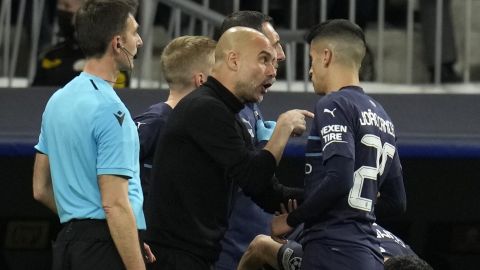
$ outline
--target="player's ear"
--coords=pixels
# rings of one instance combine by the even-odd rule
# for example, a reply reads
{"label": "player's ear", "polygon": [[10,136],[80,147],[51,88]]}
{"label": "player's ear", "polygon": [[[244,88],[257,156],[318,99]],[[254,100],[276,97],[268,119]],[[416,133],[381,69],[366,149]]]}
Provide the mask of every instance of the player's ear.
{"label": "player's ear", "polygon": [[206,81],[206,76],[201,72],[194,74],[194,81],[195,87],[199,87],[200,86]]}
{"label": "player's ear", "polygon": [[322,62],[325,67],[327,67],[332,63],[333,57],[333,52],[332,50],[328,48],[324,48],[322,55]]}

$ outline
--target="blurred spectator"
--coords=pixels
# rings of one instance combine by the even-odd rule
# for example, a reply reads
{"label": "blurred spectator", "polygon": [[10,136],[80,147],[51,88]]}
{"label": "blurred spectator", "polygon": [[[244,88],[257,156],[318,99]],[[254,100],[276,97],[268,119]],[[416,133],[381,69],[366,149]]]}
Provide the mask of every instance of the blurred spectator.
{"label": "blurred spectator", "polygon": [[[441,71],[440,78],[441,82],[458,82],[461,80],[459,76],[456,72],[453,67],[456,61],[457,53],[455,45],[454,30],[451,15],[451,0],[443,0],[442,27],[442,32]],[[427,68],[430,74],[430,81],[434,82],[435,47],[436,45],[436,24],[437,0],[420,0],[420,11],[422,27],[423,42]]]}
{"label": "blurred spectator", "polygon": [[[44,50],[52,44],[53,27],[55,15],[56,10],[57,0],[45,0],[43,8],[43,13],[41,18],[38,48],[40,52]],[[33,18],[32,14],[38,12],[38,10],[34,9],[34,1],[27,1],[26,6],[26,13],[25,17],[26,21],[25,23],[27,32],[29,37],[33,35],[31,26]],[[12,6],[14,11],[15,12],[11,14],[16,14],[20,5],[20,1],[12,1]],[[2,1],[0,0],[0,4]]]}
{"label": "blurred spectator", "polygon": [[[441,82],[456,82],[460,81],[460,77],[453,68],[456,61],[457,55],[451,15],[451,0],[444,0],[443,4],[442,25]],[[425,58],[425,64],[428,70],[430,77],[430,82],[434,81],[435,46],[436,44],[436,0],[419,0],[419,12],[421,20],[423,43]],[[308,29],[321,20],[320,15],[320,5],[321,1],[315,0],[304,0],[298,2],[298,20],[298,29]],[[374,0],[356,0],[355,22],[364,30],[369,22],[377,21],[378,1]],[[404,26],[405,24],[407,1],[403,0],[386,0],[386,19],[387,23],[397,26]],[[349,10],[350,0],[327,0],[327,19],[349,19]],[[367,48],[367,53],[362,64],[362,68],[360,72],[360,79],[363,81],[369,81],[374,80],[375,71],[374,66],[374,52]],[[277,6],[272,4],[270,15],[276,20],[277,25],[289,28],[290,24],[289,18],[290,12],[290,5]],[[296,58],[301,59],[302,55],[300,53]],[[278,9],[271,10],[274,6]],[[296,70],[301,70],[300,65]]]}
{"label": "blurred spectator", "polygon": [[[75,31],[73,21],[74,14],[81,6],[84,0],[58,0],[57,5],[57,20],[59,28],[59,43],[53,45],[46,49],[40,56],[32,86],[63,86],[76,76],[79,75],[83,68],[85,63],[84,55],[79,46],[75,38]],[[114,87],[117,88],[124,88],[129,86],[129,77],[127,73],[122,71],[119,75]]]}

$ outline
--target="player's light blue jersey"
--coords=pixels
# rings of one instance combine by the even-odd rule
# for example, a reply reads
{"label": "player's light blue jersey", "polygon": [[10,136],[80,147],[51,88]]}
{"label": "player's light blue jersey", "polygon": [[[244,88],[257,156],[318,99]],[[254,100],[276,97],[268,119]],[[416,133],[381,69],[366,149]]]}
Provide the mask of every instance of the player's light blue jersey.
{"label": "player's light blue jersey", "polygon": [[139,146],[137,130],[129,112],[110,85],[102,79],[83,72],[52,96],[48,102],[42,117],[41,133],[38,144],[34,147],[39,151],[47,155],[49,159],[56,204],[61,223],[64,223],[72,219],[105,219],[105,213],[102,207],[97,175],[118,175],[128,177],[128,194],[133,211],[135,215],[138,229],[146,229],[145,220],[142,208],[143,198],[139,176]]}

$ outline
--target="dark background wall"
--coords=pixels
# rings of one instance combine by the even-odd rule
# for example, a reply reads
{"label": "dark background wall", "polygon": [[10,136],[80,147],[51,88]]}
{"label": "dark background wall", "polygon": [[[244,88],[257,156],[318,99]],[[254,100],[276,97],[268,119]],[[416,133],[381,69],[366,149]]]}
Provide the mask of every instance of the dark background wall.
{"label": "dark background wall", "polygon": [[[378,222],[400,236],[437,269],[478,269],[474,260],[480,257],[480,203],[477,202],[480,190],[480,141],[479,108],[480,95],[373,95],[389,112],[395,123],[405,178],[408,201],[408,211],[403,215]],[[33,146],[37,140],[42,112],[46,102],[53,91],[49,89],[0,89],[0,171],[0,243],[2,247],[0,255],[0,269],[49,269],[51,242],[60,228],[58,218],[41,205],[33,200],[31,182],[33,162]],[[319,97],[309,93],[270,93],[261,106],[266,119],[272,119],[285,110],[295,108],[311,109]],[[288,146],[285,157],[280,166],[278,175],[282,182],[292,185],[302,184],[304,137],[293,140]],[[151,90],[122,90],[119,94],[134,115],[141,112],[150,105],[165,98],[168,92]]]}

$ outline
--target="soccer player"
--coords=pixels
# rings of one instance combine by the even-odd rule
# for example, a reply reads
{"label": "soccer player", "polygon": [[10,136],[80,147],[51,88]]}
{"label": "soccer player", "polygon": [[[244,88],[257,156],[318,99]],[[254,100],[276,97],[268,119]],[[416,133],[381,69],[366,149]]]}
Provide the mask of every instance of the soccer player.
{"label": "soccer player", "polygon": [[[265,268],[269,269],[271,268],[279,270],[296,270],[300,269],[303,257],[303,252],[301,243],[303,235],[303,224],[299,226],[289,235],[287,243],[281,244],[273,240],[270,236],[264,235],[258,235],[250,244],[247,250],[240,260],[238,270],[252,270]],[[413,256],[418,257],[409,246],[404,243],[401,239],[392,233],[375,223],[374,222],[373,227],[380,242],[380,250],[385,261],[392,257],[403,256]],[[325,261],[330,258],[324,258]]]}
{"label": "soccer player", "polygon": [[[395,129],[392,121],[380,103],[368,96],[360,86],[358,73],[366,48],[364,34],[358,26],[346,20],[330,20],[315,26],[306,37],[310,45],[310,55],[312,60],[310,72],[315,92],[325,96],[318,101],[315,108],[315,115],[306,149],[305,182],[305,201],[299,207],[288,214],[282,214],[274,217],[272,221],[272,236],[281,241],[281,237],[303,222],[306,232],[302,243],[304,251],[302,269],[366,269],[370,270],[383,269],[383,259],[380,252],[379,243],[372,225],[375,220],[374,210],[378,214],[403,212],[407,206],[400,161],[396,145]],[[377,199],[378,192],[382,195]]]}
{"label": "soccer player", "polygon": [[[33,184],[34,197],[48,207],[58,215],[63,226],[53,246],[53,269],[145,269],[144,255],[142,255],[138,231],[146,228],[144,214],[142,209],[143,197],[140,183],[138,158],[139,146],[136,128],[127,109],[112,88],[121,69],[133,70],[133,58],[143,41],[137,32],[138,25],[133,15],[136,11],[137,3],[131,0],[87,0],[75,15],[79,43],[87,58],[83,72],[51,97],[44,111],[34,167]],[[154,260],[152,253],[147,253],[150,261]]]}
{"label": "soccer player", "polygon": [[158,103],[153,105],[140,115],[133,118],[137,125],[140,143],[140,174],[145,201],[147,200],[150,183],[152,163],[156,145],[161,132],[172,110],[182,98],[204,83],[211,72],[214,62],[214,53],[216,42],[208,37],[198,36],[184,36],[173,39],[165,48],[161,57],[161,66],[164,77],[169,86],[169,94],[167,101]]}

